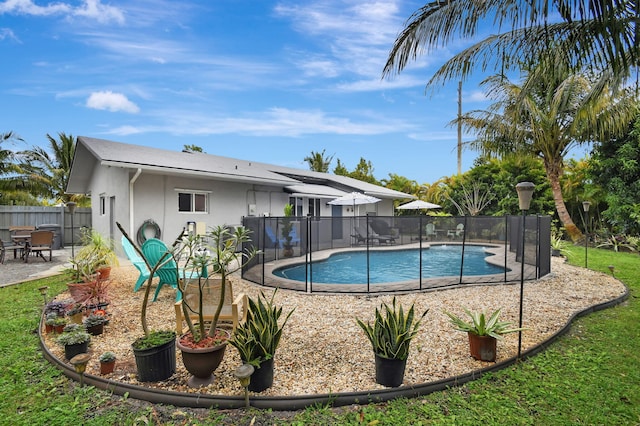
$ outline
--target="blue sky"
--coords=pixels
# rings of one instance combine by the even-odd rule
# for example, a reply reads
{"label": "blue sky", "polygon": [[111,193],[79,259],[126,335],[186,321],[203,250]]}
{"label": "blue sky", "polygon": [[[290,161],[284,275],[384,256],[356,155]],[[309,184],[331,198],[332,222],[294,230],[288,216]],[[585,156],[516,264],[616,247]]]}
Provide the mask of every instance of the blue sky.
{"label": "blue sky", "polygon": [[[351,171],[362,157],[373,162],[375,178],[383,179],[393,172],[425,184],[457,172],[456,129],[447,125],[457,115],[457,83],[452,82],[433,94],[425,94],[424,86],[438,66],[451,55],[457,44],[420,58],[401,74],[387,81],[380,78],[389,50],[407,18],[425,2],[418,1],[292,0],[272,1],[210,0],[90,0],[78,1],[0,0],[0,49],[4,61],[0,71],[1,115],[0,132],[15,131],[27,144],[6,147],[15,150],[46,144],[46,135],[61,132],[176,150],[187,144],[200,145],[207,153],[307,169],[304,157],[314,151],[334,155],[333,168],[338,158]],[[477,83],[481,76],[463,85],[463,111],[486,107]],[[471,166],[475,153],[463,152],[463,172]]]}

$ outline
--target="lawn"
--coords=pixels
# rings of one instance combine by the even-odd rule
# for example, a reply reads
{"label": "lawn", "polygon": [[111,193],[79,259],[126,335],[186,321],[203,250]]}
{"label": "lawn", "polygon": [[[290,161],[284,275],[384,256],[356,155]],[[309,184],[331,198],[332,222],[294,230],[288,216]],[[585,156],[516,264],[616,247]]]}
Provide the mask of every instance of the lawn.
{"label": "lawn", "polygon": [[[47,363],[40,354],[36,331],[43,299],[37,289],[46,284],[53,295],[65,289],[67,280],[63,277],[45,279],[0,289],[0,307],[4,315],[0,325],[2,356],[0,362],[3,397],[0,401],[0,423],[18,425],[117,424],[193,424],[258,425],[288,424],[301,425],[348,424],[361,425],[434,424],[474,425],[478,424],[513,425],[601,424],[614,425],[640,424],[640,337],[639,324],[640,256],[635,254],[589,249],[589,267],[609,273],[608,265],[615,266],[615,275],[630,287],[631,297],[623,305],[592,314],[577,321],[570,332],[538,356],[464,386],[410,400],[399,400],[384,404],[336,408],[316,407],[295,413],[252,410],[223,411],[202,409],[198,410],[152,404],[109,394],[90,387],[81,388]],[[584,266],[584,248],[570,247],[570,262]]]}

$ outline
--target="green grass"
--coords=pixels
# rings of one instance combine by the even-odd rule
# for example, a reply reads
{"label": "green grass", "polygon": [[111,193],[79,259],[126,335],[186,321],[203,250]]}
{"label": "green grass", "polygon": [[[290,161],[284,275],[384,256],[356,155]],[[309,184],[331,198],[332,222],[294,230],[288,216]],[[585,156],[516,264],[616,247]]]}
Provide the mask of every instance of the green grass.
{"label": "green grass", "polygon": [[[66,278],[52,278],[0,289],[0,310],[3,314],[0,323],[0,351],[0,385],[4,395],[0,400],[0,424],[25,425],[112,424],[135,425],[159,424],[246,425],[254,421],[255,425],[269,424],[318,425],[333,424],[356,425],[474,425],[481,424],[504,425],[619,425],[640,424],[640,318],[638,298],[640,287],[640,255],[589,249],[589,267],[609,274],[608,265],[615,265],[615,276],[626,283],[631,293],[629,300],[620,306],[591,314],[577,321],[570,332],[542,354],[464,386],[418,398],[366,406],[332,408],[320,406],[293,413],[283,413],[266,410],[192,410],[143,402],[111,395],[90,387],[80,388],[77,383],[69,380],[43,359],[35,333],[43,301],[37,287],[48,284],[50,295],[65,289]],[[570,247],[571,263],[584,266],[584,248]]]}

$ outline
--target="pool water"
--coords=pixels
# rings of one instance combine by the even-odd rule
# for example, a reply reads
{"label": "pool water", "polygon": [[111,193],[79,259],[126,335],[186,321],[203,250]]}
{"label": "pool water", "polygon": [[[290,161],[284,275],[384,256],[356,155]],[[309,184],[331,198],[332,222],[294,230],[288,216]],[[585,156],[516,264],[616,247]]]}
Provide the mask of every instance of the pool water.
{"label": "pool water", "polygon": [[[418,280],[420,249],[403,249],[399,250],[369,251],[369,283],[377,283],[398,282],[414,280]],[[331,255],[325,260],[313,262],[310,271],[313,283],[358,284],[367,283],[367,251],[350,251]],[[460,275],[462,251],[462,245],[438,245],[422,249],[422,278],[430,278]],[[505,272],[504,268],[490,264],[485,261],[487,254],[483,246],[474,246],[466,245],[464,253],[463,275],[467,276],[496,274]],[[274,269],[274,275],[288,279],[305,282],[305,263]]]}

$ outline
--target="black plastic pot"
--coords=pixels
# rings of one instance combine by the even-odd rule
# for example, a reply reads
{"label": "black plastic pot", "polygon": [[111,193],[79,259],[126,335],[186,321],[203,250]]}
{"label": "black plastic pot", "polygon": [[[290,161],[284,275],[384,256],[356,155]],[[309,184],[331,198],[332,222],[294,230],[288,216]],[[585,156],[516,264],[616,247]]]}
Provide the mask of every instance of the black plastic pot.
{"label": "black plastic pot", "polygon": [[401,385],[403,381],[406,364],[406,360],[392,359],[383,358],[375,354],[376,383],[389,387],[397,387]]}
{"label": "black plastic pot", "polygon": [[82,353],[86,353],[88,350],[88,346],[89,342],[87,340],[87,342],[76,344],[69,345],[65,345],[65,357],[68,361],[69,360],[75,356]]}
{"label": "black plastic pot", "polygon": [[176,370],[176,353],[175,338],[161,345],[146,349],[139,349],[133,348],[136,363],[138,380],[142,382],[152,382],[165,380],[173,375]]}
{"label": "black plastic pot", "polygon": [[250,378],[250,382],[248,388],[250,391],[257,392],[261,392],[269,388],[273,385],[274,369],[274,359],[272,358],[262,362],[259,368],[256,368]]}

